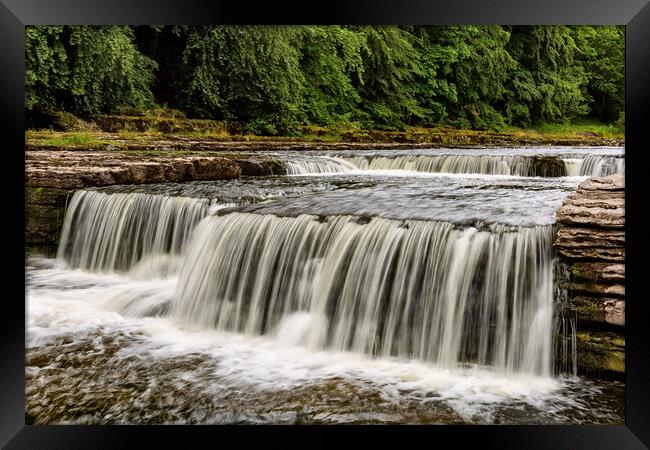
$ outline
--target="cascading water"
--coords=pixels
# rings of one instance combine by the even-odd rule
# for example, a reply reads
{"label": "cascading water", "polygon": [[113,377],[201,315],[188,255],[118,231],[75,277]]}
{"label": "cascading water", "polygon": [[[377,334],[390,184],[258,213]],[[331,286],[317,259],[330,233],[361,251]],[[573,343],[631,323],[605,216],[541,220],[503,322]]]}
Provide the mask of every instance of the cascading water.
{"label": "cascading water", "polygon": [[340,158],[321,156],[323,157],[309,158],[296,158],[285,161],[285,165],[288,175],[298,175],[322,173],[341,173],[359,169],[355,165]]}
{"label": "cascading water", "polygon": [[595,155],[590,155],[584,159],[580,167],[580,171],[579,175],[584,176],[591,176],[593,177],[606,176],[614,174],[625,174],[625,159],[623,158]]}
{"label": "cascading water", "polygon": [[522,372],[548,376],[552,370],[552,226],[522,227],[491,226],[485,229],[471,227],[461,230],[448,223],[425,221],[399,221],[376,218],[365,220],[350,216],[320,217],[305,215],[292,218],[269,215],[231,213],[221,217],[208,217],[198,228],[179,278],[172,315],[192,324],[255,335],[273,333],[295,314],[301,315],[304,329],[296,339],[297,343],[314,347],[425,360],[446,367],[453,367],[463,361],[474,361],[512,372]]}
{"label": "cascading water", "polygon": [[323,174],[335,174],[356,171],[409,171],[431,173],[476,174],[522,176],[526,177],[603,176],[624,172],[624,159],[615,156],[578,154],[570,157],[559,155],[530,155],[512,154],[482,155],[468,154],[386,154],[382,153],[358,154],[343,153],[330,156],[318,156],[293,158],[284,162],[288,175]]}
{"label": "cascading water", "polygon": [[[576,373],[576,321],[563,309],[556,279],[563,279],[553,261],[554,212],[581,180],[569,177],[517,178],[493,161],[523,160],[564,164],[563,172],[571,176],[583,170],[623,170],[612,149],[597,150],[591,169],[587,169],[585,155],[566,149],[492,149],[480,165],[483,150],[449,149],[458,170],[503,170],[508,176],[472,176],[417,173],[416,166],[362,171],[349,160],[358,156],[278,153],[274,156],[296,164],[294,174],[340,172],[328,176],[264,177],[225,181],[122,186],[77,191],[68,205],[57,260],[28,261],[27,386],[28,413],[41,422],[133,423],[148,420],[165,423],[283,423],[301,415],[309,423],[389,422],[394,423],[621,423],[621,388],[563,375]],[[115,388],[120,389],[106,416],[87,415]],[[378,161],[409,160],[405,151],[377,151]],[[418,150],[421,165],[443,150]],[[55,382],[66,395],[55,395],[41,387]],[[52,370],[73,362],[75,370]],[[143,406],[153,399],[166,408]],[[84,411],[80,420],[72,410]]]}
{"label": "cascading water", "polygon": [[563,158],[567,176],[588,176],[595,177],[606,176],[616,174],[625,174],[625,162],[624,158],[598,155],[589,155],[583,158]]}
{"label": "cascading water", "polygon": [[154,255],[176,255],[180,254],[193,229],[200,220],[208,214],[210,203],[207,199],[202,199],[138,193],[106,193],[90,190],[79,190],[73,196],[67,209],[57,256],[59,260],[66,261],[70,266],[92,271],[123,271],[128,270],[144,257]]}
{"label": "cascading water", "polygon": [[584,159],[578,158],[562,158],[565,166],[565,171],[567,176],[581,176],[581,168],[583,164]]}
{"label": "cascading water", "polygon": [[531,172],[530,158],[515,156],[491,156],[487,155],[479,156],[450,155],[432,156],[406,155],[394,157],[376,156],[357,156],[346,159],[359,169],[364,170],[403,170],[436,173],[451,173],[509,175],[529,176]]}

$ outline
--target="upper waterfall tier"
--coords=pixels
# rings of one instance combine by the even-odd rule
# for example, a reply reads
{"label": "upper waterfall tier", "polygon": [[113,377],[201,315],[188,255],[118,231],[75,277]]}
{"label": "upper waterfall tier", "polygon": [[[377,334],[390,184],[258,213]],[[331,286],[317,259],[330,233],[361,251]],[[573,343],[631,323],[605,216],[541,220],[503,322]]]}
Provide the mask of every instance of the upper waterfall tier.
{"label": "upper waterfall tier", "polygon": [[239,180],[212,182],[172,183],[145,185],[121,185],[95,189],[86,189],[75,192],[67,208],[57,257],[71,266],[91,271],[126,271],[145,258],[165,255],[176,256],[181,253],[189,236],[198,222],[210,212],[222,208],[264,201],[269,198],[333,188],[327,183],[302,183],[280,178],[271,180],[257,180],[253,182]]}
{"label": "upper waterfall tier", "polygon": [[585,176],[600,176],[624,172],[624,160],[621,149],[611,148],[603,149],[573,149],[488,149],[423,150],[357,151],[345,151],[320,155],[293,155],[284,161],[289,175],[336,173],[373,170],[378,171],[409,171],[435,173],[504,175],[532,177]]}
{"label": "upper waterfall tier", "polygon": [[77,191],[68,204],[57,257],[72,266],[91,271],[128,271],[148,257],[180,255],[192,231],[199,221],[212,211],[222,215],[234,211],[282,216],[313,215],[350,215],[399,219],[437,220],[464,225],[476,225],[480,223],[499,223],[511,225],[529,225],[550,224],[554,222],[554,211],[575,187],[575,179],[492,178],[433,174],[425,176],[388,176],[375,173],[364,173],[316,178],[292,177],[254,178],[230,181],[122,186]]}
{"label": "upper waterfall tier", "polygon": [[151,255],[179,254],[193,229],[200,220],[207,215],[210,202],[206,199],[201,199],[137,193],[114,193],[110,194],[91,190],[80,190],[75,193],[67,209],[57,257],[68,262],[71,266],[93,271],[114,271],[127,270],[144,257]]}

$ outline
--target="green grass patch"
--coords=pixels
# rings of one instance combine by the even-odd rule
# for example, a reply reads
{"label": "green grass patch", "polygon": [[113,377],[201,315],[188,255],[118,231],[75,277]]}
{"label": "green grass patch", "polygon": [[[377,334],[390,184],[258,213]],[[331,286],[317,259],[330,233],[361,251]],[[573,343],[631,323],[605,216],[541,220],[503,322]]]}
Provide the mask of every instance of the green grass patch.
{"label": "green grass patch", "polygon": [[63,132],[26,130],[27,143],[57,147],[75,147],[84,146],[90,148],[108,144],[118,147],[179,138],[212,141],[269,141],[292,142],[332,143],[343,142],[397,142],[405,144],[411,143],[434,142],[438,145],[471,145],[471,143],[501,145],[505,143],[510,145],[564,141],[578,142],[584,144],[602,145],[603,140],[624,141],[624,129],[620,126],[591,121],[584,121],[566,124],[542,124],[525,129],[514,127],[508,127],[500,132],[481,131],[455,128],[441,125],[427,128],[421,127],[407,127],[402,131],[386,131],[359,129],[349,125],[323,126],[319,127],[311,125],[302,127],[298,136],[259,136],[228,131],[226,127],[212,126],[214,122],[201,120],[185,119],[187,128],[170,131],[159,130],[152,127],[142,131],[137,131],[128,127],[120,129],[116,132],[81,131],[75,132]]}
{"label": "green grass patch", "polygon": [[79,145],[97,145],[106,143],[95,136],[95,135],[83,133],[74,133],[70,134],[65,135],[52,137],[44,140],[44,144],[52,146]]}
{"label": "green grass patch", "polygon": [[622,140],[624,139],[624,128],[614,124],[607,124],[592,120],[583,119],[572,123],[563,123],[555,124],[549,123],[536,125],[526,129],[522,129],[513,127],[508,127],[505,132],[509,132],[538,133],[544,135],[555,137],[597,137]]}

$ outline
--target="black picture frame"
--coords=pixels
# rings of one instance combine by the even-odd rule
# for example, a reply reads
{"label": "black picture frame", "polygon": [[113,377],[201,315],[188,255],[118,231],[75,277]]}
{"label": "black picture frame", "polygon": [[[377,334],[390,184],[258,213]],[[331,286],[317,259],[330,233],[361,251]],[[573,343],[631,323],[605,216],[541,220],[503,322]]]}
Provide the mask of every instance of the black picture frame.
{"label": "black picture frame", "polygon": [[[643,155],[650,152],[644,130],[650,107],[650,5],[647,0],[510,0],[497,2],[481,0],[408,1],[368,0],[315,4],[310,10],[271,1],[259,6],[243,2],[200,0],[146,2],[139,0],[0,0],[0,122],[9,128],[3,137],[2,172],[5,200],[11,199],[11,207],[3,213],[9,245],[4,274],[12,289],[5,290],[0,341],[0,444],[12,449],[23,448],[130,448],[138,439],[151,445],[154,441],[187,446],[189,437],[206,439],[216,445],[223,444],[225,435],[236,434],[241,445],[253,437],[269,442],[273,439],[286,441],[289,430],[272,427],[57,426],[25,425],[25,304],[20,301],[20,293],[25,294],[24,243],[24,143],[24,26],[42,24],[205,24],[211,23],[270,24],[531,24],[626,24],[626,299],[626,363],[625,426],[454,426],[408,427],[363,427],[361,436],[367,447],[394,437],[406,443],[416,439],[438,445],[445,437],[454,447],[473,442],[480,448],[501,448],[641,449],[650,446],[650,345],[648,337],[649,301],[644,295],[644,257],[649,254],[643,217],[646,194]],[[304,427],[299,430],[316,435],[320,444],[336,445],[354,429],[346,427]]]}

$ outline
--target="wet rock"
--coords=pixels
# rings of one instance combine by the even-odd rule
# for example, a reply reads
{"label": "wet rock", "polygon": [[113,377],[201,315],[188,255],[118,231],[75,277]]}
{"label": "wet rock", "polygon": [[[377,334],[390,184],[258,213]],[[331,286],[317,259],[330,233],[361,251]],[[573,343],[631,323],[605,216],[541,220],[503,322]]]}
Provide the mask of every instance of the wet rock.
{"label": "wet rock", "polygon": [[29,248],[37,248],[45,254],[52,255],[56,252],[59,237],[64,218],[66,202],[68,195],[71,191],[63,189],[51,188],[36,188],[26,187],[25,192],[25,234],[26,246]]}
{"label": "wet rock", "polygon": [[157,156],[151,157],[121,152],[89,151],[38,151],[28,153],[26,168],[27,186],[70,190],[93,186],[104,186],[118,184],[138,184],[168,182],[183,182],[187,181],[231,179],[239,177],[242,169],[230,159],[214,156]]}
{"label": "wet rock", "polygon": [[[579,330],[584,330],[578,337],[578,372],[597,377],[617,377],[624,372],[625,278],[625,203],[624,178],[621,174],[606,177],[591,178],[581,184],[576,192],[568,196],[562,206],[557,212],[558,231],[554,245],[559,263],[566,267],[566,278],[558,280],[558,286],[566,292],[569,309],[577,317]],[[610,334],[602,335],[604,329]]]}
{"label": "wet rock", "polygon": [[609,298],[601,296],[597,296],[581,294],[577,294],[573,296],[570,307],[575,314],[581,324],[585,325],[590,328],[594,328],[597,324],[602,323],[617,326],[625,326],[625,300],[618,298]]}
{"label": "wet rock", "polygon": [[585,262],[581,263],[574,263],[571,267],[571,273],[574,279],[585,280],[624,282],[625,278],[625,268],[624,264],[614,264],[599,262]]}
{"label": "wet rock", "polygon": [[559,226],[556,240],[554,246],[560,257],[571,264],[586,261],[601,263],[589,268],[583,264],[574,268],[577,273],[586,272],[592,278],[609,266],[611,262],[621,263],[610,267],[606,272],[614,278],[619,274],[618,279],[624,278],[625,244],[624,226],[625,222],[624,178],[621,174],[590,179],[581,184],[576,192],[569,195],[556,214],[557,222]]}
{"label": "wet rock", "polygon": [[576,340],[578,360],[578,374],[610,379],[616,379],[621,380],[624,378],[625,366],[625,338],[619,334],[608,332],[578,331],[576,335]]}
{"label": "wet rock", "polygon": [[142,184],[168,182],[207,181],[238,178],[241,172],[240,166],[228,158],[213,156],[152,156],[115,151],[93,151],[87,149],[83,151],[27,151],[26,156],[26,240],[28,248],[43,247],[48,255],[56,249],[63,221],[67,196],[75,190],[95,186],[105,186],[121,184]]}
{"label": "wet rock", "polygon": [[274,160],[262,159],[258,160],[254,159],[236,159],[234,160],[240,168],[242,176],[263,176],[282,175],[286,175],[286,168],[282,162]]}
{"label": "wet rock", "polygon": [[558,230],[556,240],[554,246],[558,255],[567,260],[594,261],[605,261],[615,263],[624,263],[625,259],[625,237],[624,230],[591,228],[570,226],[562,226],[562,223]]}
{"label": "wet rock", "polygon": [[609,323],[624,326],[625,324],[625,300],[606,300],[604,303],[605,317],[605,321]]}
{"label": "wet rock", "polygon": [[531,159],[528,176],[551,177],[558,177],[567,175],[565,165],[562,159],[555,156],[535,156]]}
{"label": "wet rock", "polygon": [[569,195],[562,206],[557,212],[557,220],[558,224],[583,228],[598,228],[608,230],[623,230],[625,223],[625,206],[624,177],[620,175],[612,175],[606,177],[592,178],[581,184],[576,192]]}

